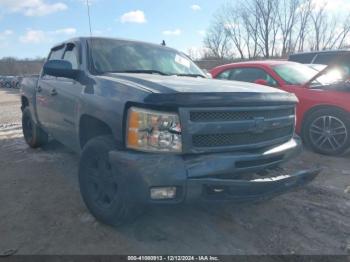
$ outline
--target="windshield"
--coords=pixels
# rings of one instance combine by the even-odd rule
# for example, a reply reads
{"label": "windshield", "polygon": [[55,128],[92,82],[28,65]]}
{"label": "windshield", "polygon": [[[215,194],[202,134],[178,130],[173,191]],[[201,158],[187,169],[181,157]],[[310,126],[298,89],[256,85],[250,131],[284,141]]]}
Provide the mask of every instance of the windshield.
{"label": "windshield", "polygon": [[280,64],[282,65],[277,65],[273,66],[273,70],[288,84],[295,85],[301,85],[306,83],[313,77],[318,73],[318,71],[307,66],[300,64]]}
{"label": "windshield", "polygon": [[205,74],[188,58],[183,54],[172,49],[167,48],[163,46],[123,40],[103,39],[93,39],[89,46],[91,51],[90,53],[92,58],[94,70],[99,73],[116,72],[152,73],[156,73],[170,75],[194,75],[205,76]]}
{"label": "windshield", "polygon": [[[313,78],[319,71],[312,68],[308,66],[301,64],[284,64],[280,65],[273,66],[274,71],[288,84],[295,85],[301,85],[305,84]],[[342,75],[337,69],[333,69],[326,72],[318,77],[313,81],[312,80],[311,86],[328,85],[342,80]]]}

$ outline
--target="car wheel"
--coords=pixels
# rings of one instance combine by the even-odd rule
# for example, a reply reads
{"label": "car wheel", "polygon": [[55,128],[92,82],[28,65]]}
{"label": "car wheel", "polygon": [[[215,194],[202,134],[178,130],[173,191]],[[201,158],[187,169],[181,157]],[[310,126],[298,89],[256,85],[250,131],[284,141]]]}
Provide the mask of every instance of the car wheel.
{"label": "car wheel", "polygon": [[23,110],[22,117],[22,127],[24,138],[26,142],[30,147],[35,148],[39,147],[47,143],[48,141],[48,135],[39,127],[33,122],[29,108],[28,107]]}
{"label": "car wheel", "polygon": [[134,202],[130,196],[126,179],[123,175],[112,172],[112,168],[109,159],[108,154],[111,150],[116,149],[114,139],[110,136],[100,136],[89,140],[84,147],[81,156],[79,166],[79,184],[82,197],[89,211],[100,221],[107,224],[115,226],[132,221],[141,210],[138,205]]}
{"label": "car wheel", "polygon": [[345,152],[349,148],[350,144],[350,116],[344,112],[340,110],[336,109],[320,109],[310,114],[307,118],[303,127],[302,135],[304,142],[316,152],[327,155],[339,155]]}

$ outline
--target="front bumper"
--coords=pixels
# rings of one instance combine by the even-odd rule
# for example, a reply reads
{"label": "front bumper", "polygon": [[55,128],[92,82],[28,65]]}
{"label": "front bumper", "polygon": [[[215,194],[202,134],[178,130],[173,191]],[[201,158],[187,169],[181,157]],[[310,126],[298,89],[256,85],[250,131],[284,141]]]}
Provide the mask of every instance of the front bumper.
{"label": "front bumper", "polygon": [[[110,162],[115,174],[122,177],[135,201],[143,203],[168,203],[191,202],[199,200],[217,200],[246,201],[257,200],[284,192],[313,180],[321,172],[317,168],[301,171],[294,174],[280,175],[272,177],[268,175],[253,179],[250,174],[276,166],[293,157],[301,151],[301,138],[295,137],[286,143],[270,149],[252,153],[244,153],[240,152],[187,155],[161,154],[154,154],[131,151],[113,151],[109,152]],[[177,189],[176,199],[168,200],[151,200],[150,195],[150,187],[165,187],[174,185]]]}

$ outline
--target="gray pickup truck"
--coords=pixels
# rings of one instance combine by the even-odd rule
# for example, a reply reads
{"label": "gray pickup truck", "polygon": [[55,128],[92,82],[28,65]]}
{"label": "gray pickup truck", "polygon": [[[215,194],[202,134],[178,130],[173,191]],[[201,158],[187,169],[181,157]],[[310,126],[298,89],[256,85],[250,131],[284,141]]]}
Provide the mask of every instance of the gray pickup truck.
{"label": "gray pickup truck", "polygon": [[115,225],[128,221],[148,204],[173,204],[185,202],[226,200],[237,201],[247,201],[267,198],[309,182],[319,173],[318,169],[303,170],[293,174],[273,174],[268,171],[294,156],[301,150],[301,141],[294,133],[296,96],[270,87],[246,83],[209,79],[185,54],[164,46],[134,41],[94,37],[71,39],[52,48],[40,76],[25,78],[22,83],[21,98],[23,116],[22,120],[24,137],[29,146],[34,148],[45,144],[50,136],[80,154],[79,173],[80,190],[86,206],[95,217],[104,223]]}

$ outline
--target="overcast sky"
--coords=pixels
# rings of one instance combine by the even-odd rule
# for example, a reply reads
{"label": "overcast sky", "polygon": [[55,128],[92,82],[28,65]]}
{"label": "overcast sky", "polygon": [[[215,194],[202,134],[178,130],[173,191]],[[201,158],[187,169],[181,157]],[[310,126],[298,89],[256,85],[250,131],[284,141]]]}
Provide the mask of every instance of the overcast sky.
{"label": "overcast sky", "polygon": [[[186,0],[89,0],[91,4],[90,8],[91,14],[93,35],[120,37],[159,43],[164,39],[169,46],[185,51],[189,48],[198,48],[202,46],[203,36],[210,22],[212,15],[225,0],[200,0],[196,1]],[[89,35],[86,0],[0,0],[0,57],[13,56],[21,58],[45,57],[53,44],[75,36],[85,36]]]}

